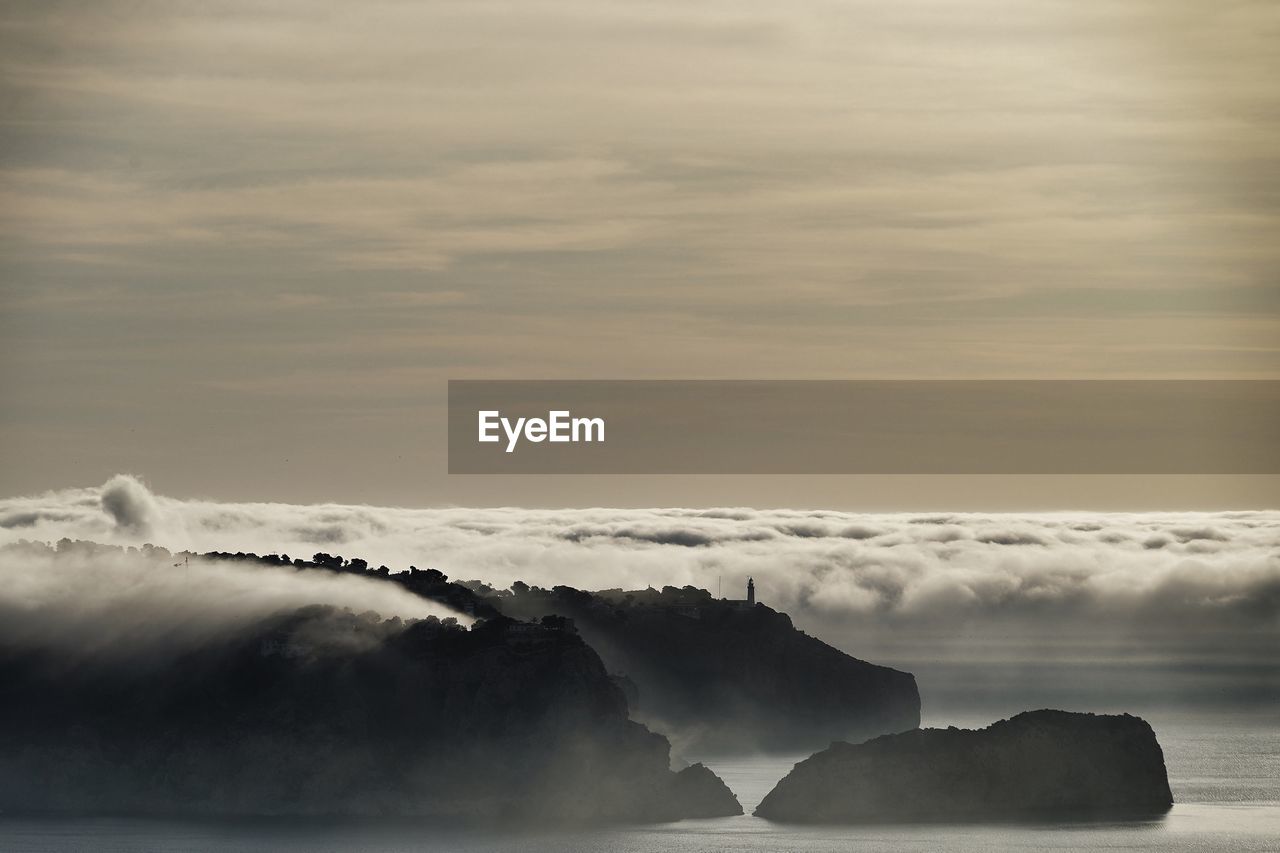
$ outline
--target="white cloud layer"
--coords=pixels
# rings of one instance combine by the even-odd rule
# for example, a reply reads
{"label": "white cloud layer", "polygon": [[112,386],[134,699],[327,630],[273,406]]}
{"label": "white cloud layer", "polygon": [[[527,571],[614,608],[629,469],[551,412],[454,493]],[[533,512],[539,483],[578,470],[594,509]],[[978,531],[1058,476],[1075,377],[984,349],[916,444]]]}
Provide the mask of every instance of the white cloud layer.
{"label": "white cloud layer", "polygon": [[[150,542],[173,549],[248,551],[308,557],[318,551],[368,559],[372,565],[436,567],[455,579],[480,579],[503,588],[515,580],[546,586],[564,584],[589,589],[693,584],[739,598],[748,576],[754,577],[762,600],[792,615],[798,625],[862,657],[896,659],[975,654],[1064,657],[1100,654],[1140,657],[1269,659],[1280,631],[1280,512],[1108,514],[880,514],[744,509],[411,509],[363,506],[225,503],[157,497],[131,476],[117,476],[100,488],[76,489],[0,501],[0,541],[76,538],[123,544]],[[335,588],[324,593],[325,602],[348,594]]]}
{"label": "white cloud layer", "polygon": [[[465,617],[388,583],[347,575],[248,565],[202,558],[186,560],[146,549],[108,549],[65,545],[59,548],[0,548],[0,639],[8,648],[63,648],[86,654],[178,651],[271,614],[315,604],[349,608],[356,612],[374,611],[385,618]],[[153,535],[158,542],[167,539],[163,519],[173,517],[174,502],[154,497],[134,478],[116,477],[87,503],[84,492],[55,494],[22,510],[25,500],[6,501],[3,516],[6,529],[1,545],[19,540],[18,531],[59,526],[61,536],[107,540],[115,544],[130,544]],[[62,501],[66,512],[51,508]],[[98,515],[95,526],[88,515]]]}

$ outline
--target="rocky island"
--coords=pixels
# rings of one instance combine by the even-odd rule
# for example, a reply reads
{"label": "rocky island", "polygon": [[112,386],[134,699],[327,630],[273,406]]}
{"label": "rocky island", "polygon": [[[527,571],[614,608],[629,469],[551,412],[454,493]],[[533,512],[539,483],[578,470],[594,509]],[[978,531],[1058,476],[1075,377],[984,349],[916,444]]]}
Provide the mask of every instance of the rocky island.
{"label": "rocky island", "polygon": [[1164,814],[1173,804],[1162,751],[1150,726],[1140,718],[1128,715],[1099,715],[1044,710],[1022,713],[981,730],[925,729],[881,737],[859,744],[837,743],[799,763],[763,800],[754,814],[779,822],[848,823],[973,820],[1021,818],[1080,819]]}

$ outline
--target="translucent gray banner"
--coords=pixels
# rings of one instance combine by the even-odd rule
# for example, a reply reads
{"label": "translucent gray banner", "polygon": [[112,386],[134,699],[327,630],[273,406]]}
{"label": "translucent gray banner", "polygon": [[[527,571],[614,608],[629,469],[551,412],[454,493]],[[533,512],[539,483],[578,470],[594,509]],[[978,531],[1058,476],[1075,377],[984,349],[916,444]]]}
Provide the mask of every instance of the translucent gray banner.
{"label": "translucent gray banner", "polygon": [[647,380],[454,380],[449,382],[449,471],[454,474],[1280,474],[1280,381],[896,380],[651,381]]}

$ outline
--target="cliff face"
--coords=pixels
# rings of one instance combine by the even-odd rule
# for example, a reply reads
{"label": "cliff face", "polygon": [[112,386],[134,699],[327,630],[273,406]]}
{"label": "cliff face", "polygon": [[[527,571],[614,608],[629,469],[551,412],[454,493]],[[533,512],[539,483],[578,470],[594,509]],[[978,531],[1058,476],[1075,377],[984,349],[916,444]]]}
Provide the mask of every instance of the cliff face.
{"label": "cliff face", "polygon": [[65,653],[0,650],[0,811],[90,811],[104,813],[307,814],[401,814],[453,819],[557,821],[658,820],[742,813],[736,801],[710,771],[672,773],[667,739],[628,719],[626,700],[595,653],[561,620],[525,625],[498,616],[469,630],[432,619],[409,624],[315,606],[275,617],[176,657],[68,658]]}
{"label": "cliff face", "polygon": [[565,587],[544,590],[517,587],[514,595],[487,598],[491,604],[514,618],[535,619],[550,613],[571,618],[584,638],[601,656],[609,670],[635,684],[631,715],[670,736],[692,751],[709,752],[811,748],[838,739],[859,739],[915,728],[919,723],[920,698],[913,675],[855,659],[795,629],[788,617],[765,606],[713,600],[707,592],[690,588],[653,591],[588,593]]}
{"label": "cliff face", "polygon": [[855,659],[795,629],[788,617],[765,606],[715,600],[708,592],[690,587],[626,591],[618,589],[591,593],[560,585],[548,590],[517,583],[511,593],[496,590],[478,581],[453,582],[436,569],[392,572],[384,566],[372,567],[363,559],[317,554],[308,560],[271,555],[213,552],[205,557],[355,574],[394,582],[421,596],[482,619],[502,614],[523,621],[553,615],[571,618],[627,695],[632,717],[677,740],[686,752],[729,753],[753,750],[792,751],[816,748],[837,738],[855,741],[917,727],[921,700],[912,674]]}
{"label": "cliff face", "polygon": [[799,764],[764,799],[754,814],[777,821],[830,823],[937,820],[974,820],[1017,817],[1066,819],[1161,814],[1173,804],[1161,749],[1149,724],[1130,715],[1097,715],[1045,710],[1024,713],[981,730],[927,729],[880,737],[862,744],[836,743]]}

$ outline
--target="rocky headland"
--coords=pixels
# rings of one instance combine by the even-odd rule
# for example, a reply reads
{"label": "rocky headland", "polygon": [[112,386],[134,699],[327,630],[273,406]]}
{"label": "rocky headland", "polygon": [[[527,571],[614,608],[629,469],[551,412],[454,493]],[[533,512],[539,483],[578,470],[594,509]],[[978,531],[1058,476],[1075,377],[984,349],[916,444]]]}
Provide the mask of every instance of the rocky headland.
{"label": "rocky headland", "polygon": [[669,736],[686,752],[698,754],[812,750],[837,739],[854,741],[917,728],[920,720],[920,698],[914,675],[854,658],[795,628],[788,616],[758,602],[716,599],[708,591],[689,586],[657,589],[585,591],[562,585],[548,589],[517,582],[508,590],[496,589],[478,580],[452,581],[440,570],[415,568],[398,572],[360,560],[320,553],[309,559],[239,553],[209,553],[204,557],[355,574],[382,579],[471,616],[486,618],[499,614],[526,622],[553,615],[570,619],[582,637],[599,655],[629,699],[632,717]]}
{"label": "rocky headland", "polygon": [[677,740],[687,750],[701,754],[812,749],[836,739],[856,740],[916,728],[920,719],[920,697],[912,674],[856,659],[795,628],[788,616],[761,603],[714,599],[708,592],[694,587],[587,592],[560,585],[548,590],[516,584],[509,595],[486,591],[485,601],[509,616],[526,620],[555,615],[571,618],[586,641],[599,653],[610,671],[634,684],[632,716]]}
{"label": "rocky headland", "polygon": [[[741,814],[739,803],[719,778],[700,764],[673,773],[668,739],[630,719],[624,691],[567,620],[552,616],[528,623],[493,614],[468,629],[449,619],[399,620],[314,605],[280,614],[169,650],[152,643],[133,651],[16,647],[0,648],[0,812],[63,812],[116,814],[295,815],[401,815],[443,820],[566,823],[668,820]],[[174,570],[158,558],[156,571]]]}

